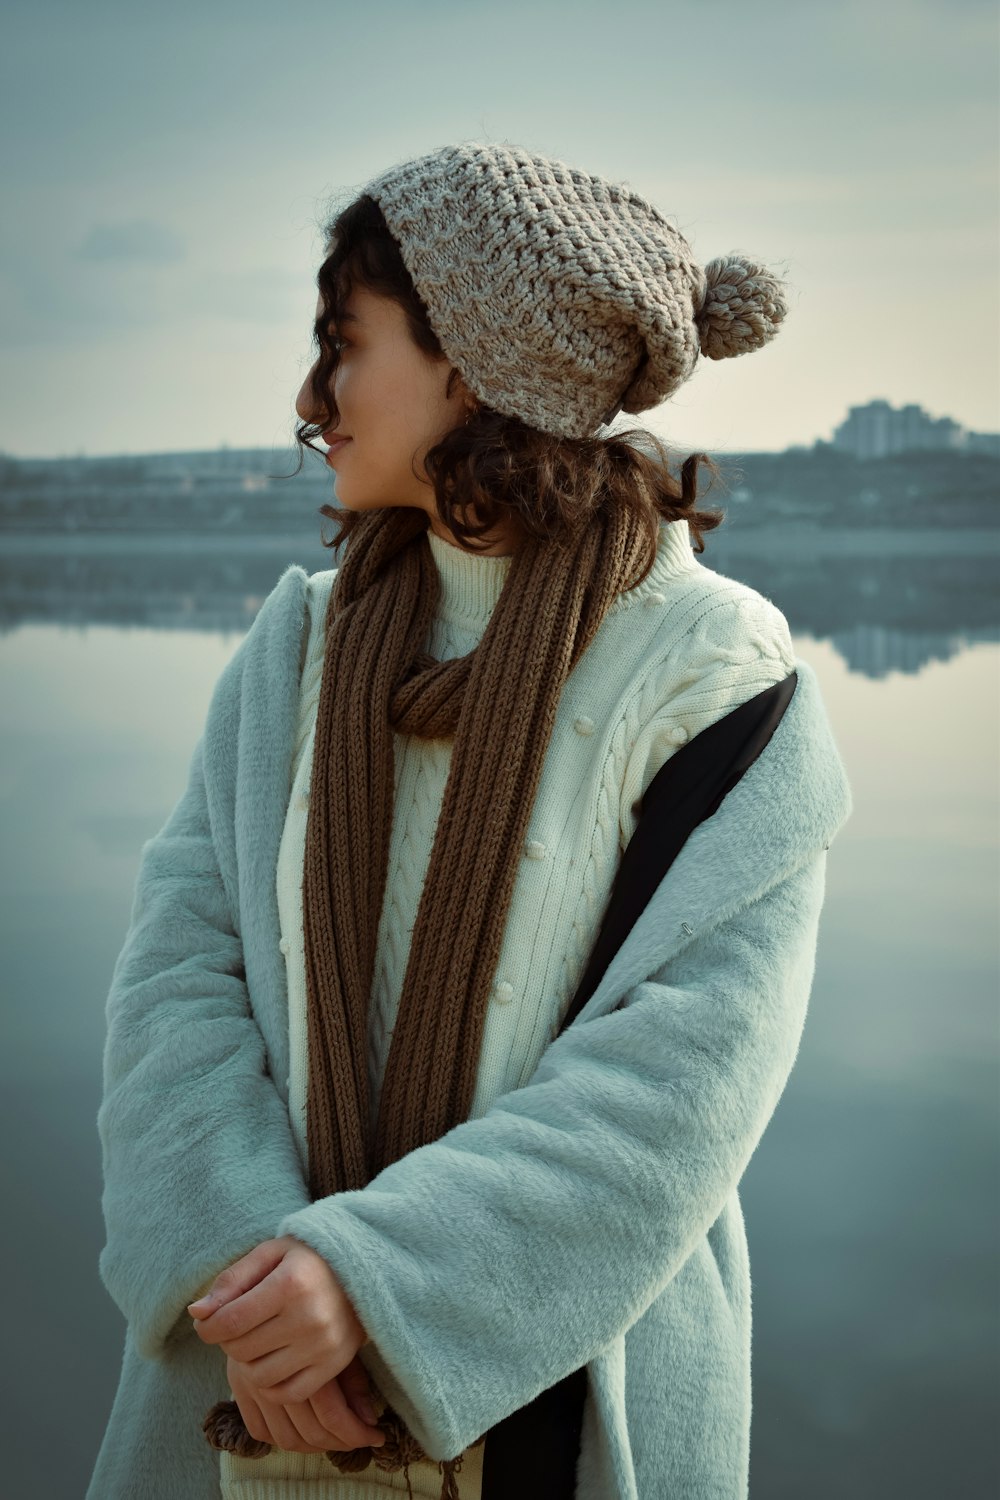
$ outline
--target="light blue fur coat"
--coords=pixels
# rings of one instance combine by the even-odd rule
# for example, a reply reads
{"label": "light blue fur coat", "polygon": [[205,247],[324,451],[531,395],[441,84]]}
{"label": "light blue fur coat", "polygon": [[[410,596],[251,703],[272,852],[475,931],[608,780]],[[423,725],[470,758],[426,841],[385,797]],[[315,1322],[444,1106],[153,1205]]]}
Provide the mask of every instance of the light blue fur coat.
{"label": "light blue fur coat", "polygon": [[360,1358],[432,1458],[448,1458],[583,1363],[589,1377],[577,1483],[577,1500],[741,1500],[747,1492],[751,1403],[749,1261],[737,1185],[775,1109],[797,1054],[812,983],[829,845],[852,811],[851,792],[812,667],[797,660],[798,685],[770,741],[714,813],[692,833],[579,1017],[551,1044],[527,1085],[381,1172],[366,1188],[310,1203],[287,1114],[288,1003],[274,878],[298,717],[300,651],[308,625],[306,572],[288,566],[218,680],[185,791],[160,832],[143,846],[127,940],[113,971],[99,1128],[104,1162],[102,1281],[128,1322],[120,1382],[87,1500],[219,1500],[218,1457],[200,1432],[209,1405],[229,1396],[223,1352],[197,1338],[185,1307],[208,1278],[263,1240],[290,1232],[326,1257],[372,1338]]}

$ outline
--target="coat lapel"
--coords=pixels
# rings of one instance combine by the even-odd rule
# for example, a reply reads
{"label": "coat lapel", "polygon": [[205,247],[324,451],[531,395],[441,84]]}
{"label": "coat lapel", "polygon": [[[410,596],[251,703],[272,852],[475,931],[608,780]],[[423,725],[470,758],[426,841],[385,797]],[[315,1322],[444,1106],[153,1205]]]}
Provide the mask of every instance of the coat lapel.
{"label": "coat lapel", "polygon": [[290,565],[283,573],[266,610],[262,610],[247,635],[238,702],[233,707],[235,721],[220,724],[217,754],[211,756],[205,773],[214,785],[216,806],[221,810],[216,827],[221,863],[243,944],[247,981],[254,1000],[254,1014],[265,1040],[270,1071],[278,1092],[287,1104],[290,1060],[286,960],[279,947],[280,923],[275,874],[291,788],[291,772],[298,721],[301,644],[308,622],[308,575],[299,565]]}

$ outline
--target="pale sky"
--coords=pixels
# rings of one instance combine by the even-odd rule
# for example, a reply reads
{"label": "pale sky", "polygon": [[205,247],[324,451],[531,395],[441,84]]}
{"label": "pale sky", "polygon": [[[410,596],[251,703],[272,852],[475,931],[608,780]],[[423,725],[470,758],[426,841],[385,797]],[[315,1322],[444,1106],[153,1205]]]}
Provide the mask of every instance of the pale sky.
{"label": "pale sky", "polygon": [[284,446],[292,440],[294,396],[308,367],[325,210],[393,164],[461,139],[514,143],[629,185],[672,216],[702,262],[738,248],[771,265],[791,283],[791,309],[775,341],[755,354],[724,361],[700,360],[688,383],[644,422],[685,448],[764,450],[829,437],[850,406],[881,396],[896,405],[912,402],[978,431],[1000,428],[998,21],[994,0],[680,0],[565,0],[415,0],[345,5],[333,0],[180,0],[158,7],[101,0],[5,0],[0,86],[3,227],[0,231],[0,450],[21,457]]}

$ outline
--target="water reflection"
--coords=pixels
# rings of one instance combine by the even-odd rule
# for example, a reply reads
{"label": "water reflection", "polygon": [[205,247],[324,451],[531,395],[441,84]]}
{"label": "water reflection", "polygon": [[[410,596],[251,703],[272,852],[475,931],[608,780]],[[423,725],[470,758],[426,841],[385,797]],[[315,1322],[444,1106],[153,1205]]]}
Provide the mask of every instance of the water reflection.
{"label": "water reflection", "polygon": [[[996,1158],[998,641],[995,556],[951,551],[944,527],[907,555],[881,556],[856,545],[787,556],[786,542],[713,536],[701,561],[753,583],[786,610],[799,654],[816,668],[854,790],[856,813],[832,849],[812,1005],[795,1071],[742,1188],[754,1283],[754,1412],[751,1492],[772,1499],[985,1493],[994,1461],[988,1393],[996,1380]],[[290,561],[313,571],[331,564],[317,540],[215,548],[175,545],[71,554],[60,548],[2,560],[0,823],[6,1042],[3,1054],[8,1216],[16,1231],[4,1237],[6,1284],[20,1292],[8,1305],[6,1336],[18,1379],[9,1383],[5,1494],[76,1498],[84,1489],[110,1408],[121,1356],[122,1322],[98,1281],[100,1166],[96,1126],[106,989],[127,925],[139,848],[177,801],[214,684],[262,600]],[[54,1392],[59,1411],[60,1443],[42,1441]]]}
{"label": "water reflection", "polygon": [[[837,533],[825,527],[727,524],[707,536],[702,564],[743,580],[780,604],[794,632],[831,640],[850,668],[879,678],[890,671],[915,672],[927,662],[948,660],[970,642],[997,640],[997,585],[1000,574],[1000,531],[956,530],[945,526],[902,534],[863,527]],[[93,535],[6,536],[0,564],[0,632],[27,623],[98,623],[244,632],[285,566],[294,562],[310,572],[332,567],[337,557],[320,539],[331,534],[332,522],[282,538],[251,533],[233,536],[180,534],[153,539],[138,532],[110,538]]]}

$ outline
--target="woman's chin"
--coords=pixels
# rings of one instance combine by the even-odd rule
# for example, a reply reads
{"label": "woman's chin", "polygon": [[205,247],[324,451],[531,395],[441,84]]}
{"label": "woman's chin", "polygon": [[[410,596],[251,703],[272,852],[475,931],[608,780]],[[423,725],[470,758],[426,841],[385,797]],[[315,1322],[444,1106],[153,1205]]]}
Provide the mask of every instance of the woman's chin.
{"label": "woman's chin", "polygon": [[349,486],[334,485],[334,496],[337,503],[343,509],[353,511],[367,511],[383,508],[385,502],[367,497],[360,497],[352,493]]}
{"label": "woman's chin", "polygon": [[367,496],[359,496],[356,492],[352,492],[350,486],[341,487],[335,484],[334,491],[334,498],[340,508],[354,512],[372,512],[402,505],[397,497]]}

